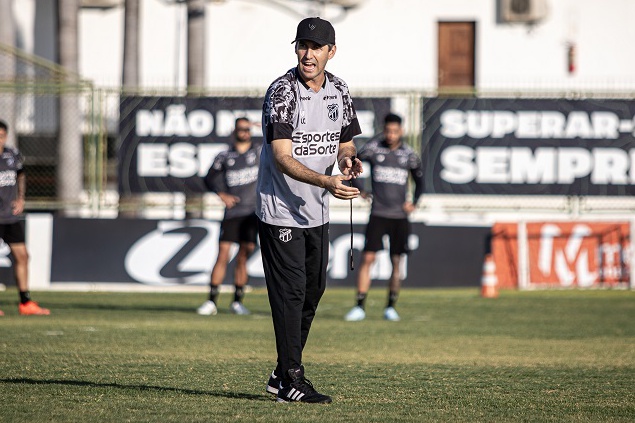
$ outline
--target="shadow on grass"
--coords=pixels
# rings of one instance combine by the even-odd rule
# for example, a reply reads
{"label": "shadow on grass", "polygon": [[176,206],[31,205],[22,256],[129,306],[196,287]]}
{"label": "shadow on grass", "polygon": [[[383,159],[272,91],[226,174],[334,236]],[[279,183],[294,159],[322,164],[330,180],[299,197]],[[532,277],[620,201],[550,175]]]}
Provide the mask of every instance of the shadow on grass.
{"label": "shadow on grass", "polygon": [[[195,315],[196,313],[196,307],[176,306],[149,306],[138,304],[100,304],[90,303],[80,304],[75,303],[71,304],[45,304],[45,306],[53,311],[56,310],[93,310],[98,311],[102,310],[107,311],[134,311],[157,312],[168,312],[181,313]],[[228,310],[229,306],[225,309],[219,307],[218,313],[222,315],[234,315]],[[252,309],[251,315],[260,317],[264,316],[266,317],[271,315],[267,313],[258,311],[254,312]]]}
{"label": "shadow on grass", "polygon": [[48,385],[62,385],[83,387],[96,388],[107,388],[130,389],[142,391],[150,391],[194,395],[210,396],[234,399],[244,399],[258,401],[270,401],[271,399],[263,395],[257,395],[237,392],[209,391],[169,387],[146,385],[129,385],[114,383],[103,383],[75,380],[41,380],[26,378],[9,378],[7,379],[0,379],[0,383],[15,384]]}

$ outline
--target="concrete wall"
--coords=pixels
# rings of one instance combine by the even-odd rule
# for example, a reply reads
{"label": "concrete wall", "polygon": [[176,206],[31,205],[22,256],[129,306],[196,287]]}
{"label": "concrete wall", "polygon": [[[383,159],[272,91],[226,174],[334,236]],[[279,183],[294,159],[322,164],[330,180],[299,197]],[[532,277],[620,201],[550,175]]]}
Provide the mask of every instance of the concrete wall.
{"label": "concrete wall", "polygon": [[[635,89],[635,57],[631,53],[630,41],[635,37],[635,27],[631,22],[635,12],[635,2],[628,0],[546,0],[548,11],[546,18],[535,25],[500,23],[497,19],[497,0],[368,0],[342,17],[339,9],[329,7],[320,11],[322,16],[333,20],[337,35],[338,52],[328,69],[344,78],[355,89],[434,89],[437,81],[437,22],[442,21],[476,21],[476,86],[483,89]],[[295,13],[271,6],[271,2],[252,0],[227,0],[207,3],[207,68],[206,85],[211,87],[264,88],[275,78],[294,65],[296,59],[291,44],[297,23],[304,16],[317,13],[315,9],[296,1],[280,1],[295,9]],[[185,52],[186,24],[185,7],[166,0],[141,0],[141,82],[144,87],[182,87],[185,82]],[[105,10],[83,9],[80,18],[80,72],[101,86],[117,86],[121,79],[123,39],[123,8]],[[16,0],[14,7],[20,28],[22,48],[52,60],[56,57],[54,0]],[[576,72],[569,75],[567,65],[567,46],[570,42],[576,45]]]}

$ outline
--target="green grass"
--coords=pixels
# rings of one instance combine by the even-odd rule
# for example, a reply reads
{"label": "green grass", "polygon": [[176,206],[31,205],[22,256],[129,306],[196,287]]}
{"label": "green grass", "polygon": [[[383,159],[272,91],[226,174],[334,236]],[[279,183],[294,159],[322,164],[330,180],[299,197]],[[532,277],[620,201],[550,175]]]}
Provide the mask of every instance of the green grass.
{"label": "green grass", "polygon": [[577,291],[503,292],[497,300],[479,298],[477,289],[437,290],[403,290],[398,305],[402,322],[384,322],[381,317],[386,291],[376,287],[370,293],[365,322],[347,323],[341,319],[353,304],[353,289],[329,289],[321,303],[304,356],[308,376],[319,389],[335,398],[331,405],[278,404],[263,391],[276,357],[273,332],[265,290],[257,289],[246,297],[245,304],[254,312],[249,316],[232,316],[226,311],[231,298],[228,294],[221,295],[222,311],[215,317],[200,317],[193,311],[205,298],[205,294],[152,294],[35,292],[33,297],[53,312],[49,317],[17,316],[17,294],[13,289],[0,294],[0,305],[7,315],[0,319],[0,422],[216,422],[238,421],[249,422],[429,422],[631,422],[635,420],[635,291]]}

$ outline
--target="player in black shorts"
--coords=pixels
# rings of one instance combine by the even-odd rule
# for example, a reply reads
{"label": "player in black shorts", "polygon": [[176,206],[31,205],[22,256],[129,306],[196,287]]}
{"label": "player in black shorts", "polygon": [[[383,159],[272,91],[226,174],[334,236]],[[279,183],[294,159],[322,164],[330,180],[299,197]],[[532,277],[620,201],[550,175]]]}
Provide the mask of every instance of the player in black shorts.
{"label": "player in black shorts", "polygon": [[[13,257],[14,273],[20,296],[20,303],[18,307],[19,315],[50,315],[50,310],[41,307],[30,298],[28,279],[28,253],[25,242],[25,232],[23,212],[25,202],[26,180],[23,165],[23,158],[17,149],[5,146],[8,133],[8,126],[4,121],[0,121],[0,149],[1,153],[0,162],[0,238],[9,245]],[[0,310],[0,315],[5,314]]]}
{"label": "player in black shorts", "polygon": [[258,219],[254,213],[256,200],[256,187],[260,157],[260,148],[251,142],[251,122],[245,117],[236,118],[234,132],[235,142],[229,150],[221,153],[216,157],[204,180],[208,189],[219,196],[225,205],[225,212],[220,231],[218,257],[211,273],[209,298],[196,310],[199,315],[216,315],[219,287],[225,279],[226,269],[230,259],[232,245],[239,244],[234,273],[234,298],[229,310],[234,314],[245,315],[251,313],[243,304],[244,288],[248,281],[248,277],[246,263],[256,246],[258,227]]}
{"label": "player in black shorts", "polygon": [[[365,302],[371,283],[370,272],[378,251],[384,249],[383,238],[387,235],[389,239],[392,269],[389,285],[388,301],[384,313],[384,319],[397,322],[400,318],[394,307],[398,297],[401,285],[400,269],[403,255],[408,253],[408,239],[411,232],[408,216],[415,210],[417,202],[423,190],[423,173],[421,160],[413,150],[402,142],[403,129],[401,117],[391,113],[385,117],[383,137],[370,141],[359,150],[358,158],[371,164],[372,206],[368,224],[366,228],[366,241],[358,273],[357,286],[357,304],[344,318],[348,321],[359,321],[365,318]],[[407,191],[409,174],[414,179],[415,189],[412,202],[407,200]],[[355,184],[362,189],[362,184],[356,180]],[[364,198],[368,197],[368,193],[362,192]]]}

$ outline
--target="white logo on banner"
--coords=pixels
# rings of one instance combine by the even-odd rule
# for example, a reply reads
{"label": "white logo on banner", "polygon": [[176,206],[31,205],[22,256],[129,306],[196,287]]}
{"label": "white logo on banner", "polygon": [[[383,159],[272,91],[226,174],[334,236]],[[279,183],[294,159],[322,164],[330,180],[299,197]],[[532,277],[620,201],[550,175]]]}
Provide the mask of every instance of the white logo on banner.
{"label": "white logo on banner", "polygon": [[[203,220],[192,220],[190,221],[159,221],[156,229],[148,233],[135,242],[126,254],[124,266],[129,276],[138,282],[151,285],[173,285],[177,284],[208,285],[211,269],[218,253],[218,242],[220,223]],[[348,253],[350,246],[350,235],[346,234],[338,237],[331,243],[328,271],[330,279],[346,279],[349,275]],[[371,268],[371,278],[384,280],[389,279],[391,274],[391,262],[386,241],[385,249],[377,253],[375,262]],[[247,272],[250,277],[265,278],[259,245],[249,259],[247,265]],[[359,251],[363,249],[365,238],[363,234],[354,234],[354,248]],[[409,239],[409,247],[412,252],[419,248],[419,237],[413,234]],[[404,279],[407,275],[407,256],[402,262],[401,274]],[[230,252],[230,260],[234,259],[239,246],[234,245]]]}
{"label": "white logo on banner", "polygon": [[[157,229],[145,235],[132,245],[125,258],[125,269],[129,276],[139,282],[152,285],[199,284],[209,284],[211,269],[218,253],[218,242],[220,223],[203,220],[192,220],[188,221],[162,221],[157,224]],[[250,258],[247,264],[248,275],[255,277],[263,277],[263,273],[260,253],[256,252]],[[230,252],[230,261],[234,258],[238,249],[236,245]]]}
{"label": "white logo on banner", "polygon": [[[589,268],[589,251],[581,248],[584,238],[592,234],[591,228],[586,225],[575,225],[563,249],[554,252],[554,239],[561,237],[561,229],[556,225],[548,225],[542,226],[541,233],[538,267],[543,274],[547,275],[551,273],[552,269],[556,274],[561,285],[565,287],[570,287],[577,278],[577,285],[581,287],[589,287],[595,282],[598,276],[598,272],[591,272]],[[571,271],[570,264],[575,264],[575,271]]]}
{"label": "white logo on banner", "polygon": [[0,240],[0,267],[7,267],[7,268],[12,266],[12,263],[10,257],[9,258],[11,251],[9,245],[4,242],[5,241]]}

